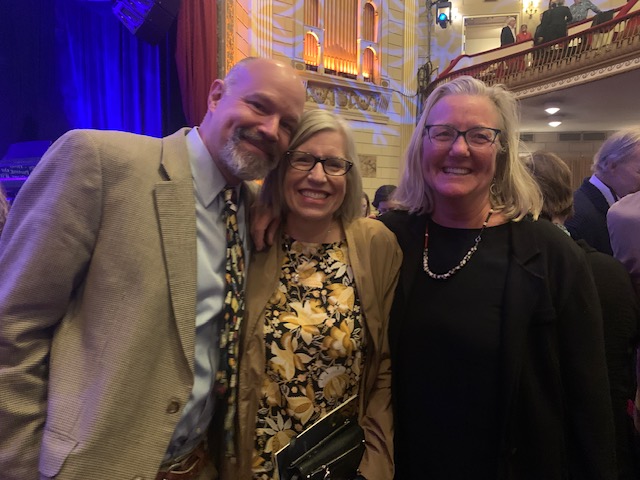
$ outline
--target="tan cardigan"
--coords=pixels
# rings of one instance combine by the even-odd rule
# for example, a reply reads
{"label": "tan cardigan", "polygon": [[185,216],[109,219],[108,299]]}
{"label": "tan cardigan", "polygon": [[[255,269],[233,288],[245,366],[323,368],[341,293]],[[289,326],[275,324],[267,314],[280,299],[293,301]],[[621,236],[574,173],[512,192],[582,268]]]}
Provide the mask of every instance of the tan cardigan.
{"label": "tan cardigan", "polygon": [[[360,467],[361,473],[369,480],[388,480],[393,478],[393,432],[391,402],[391,374],[389,348],[387,335],[389,314],[402,260],[402,254],[394,235],[379,221],[362,218],[344,226],[349,250],[349,256],[364,314],[369,345],[360,392],[360,423],[365,433],[366,449]],[[230,469],[223,478],[251,478],[251,459],[254,446],[256,414],[265,366],[265,345],[262,326],[267,301],[276,289],[283,257],[282,247],[279,243],[266,251],[255,254],[250,263],[246,294],[247,302],[245,322],[242,332],[241,345],[238,411],[238,455],[235,464],[225,466]]]}

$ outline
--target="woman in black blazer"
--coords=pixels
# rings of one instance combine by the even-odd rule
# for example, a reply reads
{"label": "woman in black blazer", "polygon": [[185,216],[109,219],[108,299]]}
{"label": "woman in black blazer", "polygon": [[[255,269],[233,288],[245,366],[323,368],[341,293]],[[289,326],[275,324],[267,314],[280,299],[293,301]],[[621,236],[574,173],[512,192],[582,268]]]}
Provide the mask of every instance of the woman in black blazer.
{"label": "woman in black blazer", "polygon": [[396,234],[404,257],[390,322],[395,422],[396,479],[498,480],[603,480],[616,478],[614,435],[600,311],[593,279],[583,251],[566,235],[547,221],[535,221],[543,204],[540,191],[518,155],[518,115],[515,97],[501,86],[489,87],[472,77],[460,77],[436,88],[430,96],[407,151],[405,171],[393,198],[406,210],[386,213],[380,219]]}

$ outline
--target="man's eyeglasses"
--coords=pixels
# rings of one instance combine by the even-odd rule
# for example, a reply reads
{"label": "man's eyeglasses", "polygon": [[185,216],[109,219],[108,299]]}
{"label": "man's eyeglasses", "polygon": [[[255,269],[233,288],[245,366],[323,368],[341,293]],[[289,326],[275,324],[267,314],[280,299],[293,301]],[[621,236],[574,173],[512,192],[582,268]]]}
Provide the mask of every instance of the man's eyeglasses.
{"label": "man's eyeglasses", "polygon": [[317,157],[309,153],[300,151],[290,150],[285,153],[285,156],[290,165],[295,169],[303,171],[311,171],[317,163],[321,163],[324,171],[327,175],[334,176],[341,176],[346,174],[352,167],[353,163],[345,159],[338,157],[327,157],[323,158]]}
{"label": "man's eyeglasses", "polygon": [[487,127],[475,127],[464,131],[460,131],[453,127],[448,125],[425,125],[425,129],[432,144],[443,147],[449,147],[455,143],[459,136],[463,137],[469,147],[476,148],[486,147],[494,144],[497,137],[501,130]]}

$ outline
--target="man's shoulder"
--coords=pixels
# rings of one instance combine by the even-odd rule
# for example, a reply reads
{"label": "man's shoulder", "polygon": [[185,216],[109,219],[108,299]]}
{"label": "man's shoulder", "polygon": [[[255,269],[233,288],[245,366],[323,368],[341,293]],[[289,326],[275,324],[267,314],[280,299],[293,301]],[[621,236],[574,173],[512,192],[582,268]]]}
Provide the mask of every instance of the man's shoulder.
{"label": "man's shoulder", "polygon": [[51,150],[60,153],[69,152],[69,158],[80,157],[85,160],[90,157],[94,157],[106,166],[112,163],[123,167],[149,164],[157,166],[161,156],[168,155],[172,157],[178,156],[186,158],[186,134],[189,129],[183,129],[173,134],[163,138],[121,131],[111,130],[77,129],[68,131],[55,142]]}
{"label": "man's shoulder", "polygon": [[163,138],[147,135],[123,131],[113,130],[83,129],[76,129],[70,130],[63,134],[58,141],[82,143],[83,142],[91,142],[103,145],[113,145],[138,143],[143,144],[150,144],[159,143],[167,140],[171,141],[185,136],[190,129],[188,128],[183,128],[172,134]]}
{"label": "man's shoulder", "polygon": [[69,152],[70,159],[77,155],[84,157],[92,154],[99,155],[104,159],[133,156],[138,151],[148,151],[161,145],[162,139],[154,137],[127,132],[111,130],[79,129],[75,129],[67,132],[58,139],[51,148],[51,152]]}
{"label": "man's shoulder", "polygon": [[574,193],[574,202],[578,203],[583,202],[587,200],[591,203],[602,200],[606,202],[605,198],[601,191],[593,184],[592,184],[587,177],[582,183],[578,189]]}
{"label": "man's shoulder", "polygon": [[157,138],[145,135],[123,131],[113,130],[85,129],[72,129],[62,135],[61,139],[72,139],[78,141],[103,141],[124,140],[131,141],[158,140]]}

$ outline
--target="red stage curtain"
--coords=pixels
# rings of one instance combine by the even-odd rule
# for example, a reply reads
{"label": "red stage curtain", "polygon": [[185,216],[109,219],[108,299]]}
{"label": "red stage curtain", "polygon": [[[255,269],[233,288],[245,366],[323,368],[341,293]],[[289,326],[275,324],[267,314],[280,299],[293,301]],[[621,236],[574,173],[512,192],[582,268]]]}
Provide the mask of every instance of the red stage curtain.
{"label": "red stage curtain", "polygon": [[176,62],[185,118],[190,126],[198,125],[206,113],[208,92],[211,84],[218,76],[218,64],[217,60],[218,44],[218,34],[216,6],[217,2],[209,0],[190,0],[183,1],[178,17],[176,49]]}

